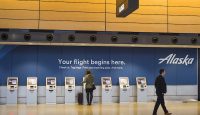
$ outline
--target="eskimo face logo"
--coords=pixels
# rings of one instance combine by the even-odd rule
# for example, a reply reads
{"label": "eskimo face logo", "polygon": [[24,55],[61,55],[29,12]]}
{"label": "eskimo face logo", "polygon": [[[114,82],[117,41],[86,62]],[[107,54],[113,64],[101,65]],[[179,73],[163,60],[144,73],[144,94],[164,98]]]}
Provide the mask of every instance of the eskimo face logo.
{"label": "eskimo face logo", "polygon": [[189,57],[188,53],[184,58],[178,58],[177,59],[176,54],[173,54],[173,53],[167,56],[168,57],[157,59],[160,61],[159,64],[163,64],[161,63],[166,62],[166,64],[183,64],[187,66],[188,65],[192,64],[194,60],[194,58],[189,58]]}

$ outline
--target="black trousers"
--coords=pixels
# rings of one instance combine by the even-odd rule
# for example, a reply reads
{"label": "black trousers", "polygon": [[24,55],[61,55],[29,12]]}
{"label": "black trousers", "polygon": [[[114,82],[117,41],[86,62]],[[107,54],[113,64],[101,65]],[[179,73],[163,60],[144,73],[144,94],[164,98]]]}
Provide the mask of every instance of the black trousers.
{"label": "black trousers", "polygon": [[93,89],[88,88],[87,90],[86,88],[87,99],[87,103],[90,104],[92,103],[93,95]]}
{"label": "black trousers", "polygon": [[164,112],[167,113],[168,113],[168,110],[166,108],[164,98],[164,94],[160,93],[157,93],[157,100],[154,107],[153,114],[153,115],[157,115],[157,111],[160,105],[160,103],[162,107]]}

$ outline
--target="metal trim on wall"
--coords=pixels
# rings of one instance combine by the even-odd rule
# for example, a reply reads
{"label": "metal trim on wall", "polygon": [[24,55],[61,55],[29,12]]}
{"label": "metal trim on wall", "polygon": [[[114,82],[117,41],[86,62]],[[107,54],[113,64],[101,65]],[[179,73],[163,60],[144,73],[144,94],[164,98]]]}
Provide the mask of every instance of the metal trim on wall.
{"label": "metal trim on wall", "polygon": [[198,34],[191,34],[161,33],[144,33],[122,32],[106,32],[96,31],[92,32],[88,31],[63,31],[41,30],[18,30],[0,29],[0,44],[5,45],[43,45],[64,46],[93,46],[120,47],[144,47],[177,48],[200,48],[200,35]]}

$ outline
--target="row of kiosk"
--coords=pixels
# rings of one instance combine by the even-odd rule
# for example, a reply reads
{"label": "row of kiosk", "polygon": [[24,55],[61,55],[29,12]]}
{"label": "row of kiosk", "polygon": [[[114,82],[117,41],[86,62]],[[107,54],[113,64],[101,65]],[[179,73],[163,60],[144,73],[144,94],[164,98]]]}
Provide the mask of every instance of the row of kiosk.
{"label": "row of kiosk", "polygon": [[[18,82],[18,78],[16,77],[8,77],[7,80],[7,104],[17,104]],[[37,91],[38,87],[37,86],[37,77],[27,77],[27,104],[37,104]],[[56,77],[46,77],[46,103],[49,104],[56,104]],[[102,103],[111,103],[112,101],[112,82],[111,77],[103,77],[101,78],[102,90]],[[65,77],[65,103],[75,103],[75,77]],[[129,102],[130,91],[129,78],[127,77],[119,77],[120,91],[120,103],[123,102]],[[147,89],[146,91],[147,85],[146,78],[144,77],[138,77],[136,78],[137,86],[137,101],[140,102],[146,102],[147,100]],[[83,85],[82,91],[83,89],[83,103],[86,104],[86,103],[85,82]]]}

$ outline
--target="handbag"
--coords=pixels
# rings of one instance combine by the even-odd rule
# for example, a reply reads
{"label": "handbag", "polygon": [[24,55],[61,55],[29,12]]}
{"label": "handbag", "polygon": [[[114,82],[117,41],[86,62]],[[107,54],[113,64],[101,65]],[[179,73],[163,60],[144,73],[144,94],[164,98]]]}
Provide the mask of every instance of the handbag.
{"label": "handbag", "polygon": [[93,83],[92,88],[94,91],[96,88],[96,87]]}

